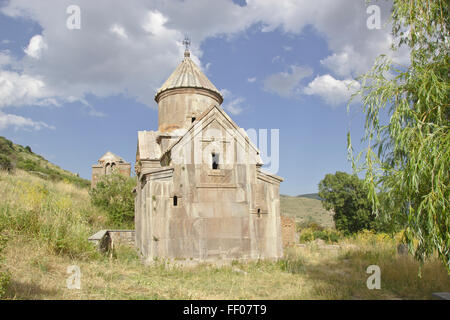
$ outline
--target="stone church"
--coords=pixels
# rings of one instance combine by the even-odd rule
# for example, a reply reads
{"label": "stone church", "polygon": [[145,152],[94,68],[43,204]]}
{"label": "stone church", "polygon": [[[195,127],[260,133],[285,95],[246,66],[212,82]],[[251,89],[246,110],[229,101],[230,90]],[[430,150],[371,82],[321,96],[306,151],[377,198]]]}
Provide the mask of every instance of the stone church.
{"label": "stone church", "polygon": [[98,160],[97,164],[92,165],[92,172],[91,187],[94,188],[101,176],[111,174],[115,169],[121,174],[127,177],[129,177],[131,173],[131,164],[126,162],[125,160],[109,151],[108,151]]}
{"label": "stone church", "polygon": [[241,259],[280,258],[283,252],[281,229],[279,186],[283,179],[276,175],[265,173],[261,170],[262,163],[259,152],[247,135],[226,113],[221,107],[223,96],[193,61],[187,48],[183,60],[154,96],[158,106],[158,131],[139,131],[135,167],[137,178],[135,205],[135,215],[136,245],[144,261],[149,262],[156,258],[207,261]]}

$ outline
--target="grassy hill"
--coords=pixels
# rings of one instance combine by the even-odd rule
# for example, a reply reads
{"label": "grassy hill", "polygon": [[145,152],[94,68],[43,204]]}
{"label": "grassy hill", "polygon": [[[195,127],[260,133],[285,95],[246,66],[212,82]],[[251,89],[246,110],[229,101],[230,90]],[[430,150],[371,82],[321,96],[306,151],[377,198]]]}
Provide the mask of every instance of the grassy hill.
{"label": "grassy hill", "polygon": [[81,187],[86,187],[90,186],[90,181],[82,178],[75,174],[66,170],[64,170],[48,161],[41,156],[33,152],[29,146],[24,147],[13,142],[5,138],[0,136],[0,169],[8,171],[12,171],[16,169],[20,169],[47,180],[56,181],[67,181]]}
{"label": "grassy hill", "polygon": [[326,210],[322,206],[321,201],[317,198],[312,196],[313,194],[305,196],[295,196],[280,195],[280,205],[281,213],[286,216],[294,218],[297,223],[302,224],[306,224],[312,222],[316,223],[323,227],[329,228],[333,228],[334,226],[333,216],[331,212]]}

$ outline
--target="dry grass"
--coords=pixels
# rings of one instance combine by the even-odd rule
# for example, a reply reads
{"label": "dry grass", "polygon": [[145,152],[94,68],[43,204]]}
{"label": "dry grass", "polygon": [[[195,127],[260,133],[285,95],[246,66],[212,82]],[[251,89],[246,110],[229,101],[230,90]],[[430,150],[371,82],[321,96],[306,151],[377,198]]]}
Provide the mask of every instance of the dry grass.
{"label": "dry grass", "polygon": [[[90,206],[87,191],[62,183],[49,183],[23,172],[13,176],[0,173],[0,219],[7,227],[6,232],[9,239],[5,252],[5,265],[11,274],[11,281],[5,298],[10,299],[429,299],[434,291],[450,291],[450,278],[443,266],[436,260],[429,261],[422,267],[422,278],[418,277],[418,264],[408,256],[398,256],[396,252],[397,239],[369,233],[361,233],[356,238],[340,240],[339,248],[324,249],[313,243],[288,249],[283,259],[276,261],[235,262],[230,265],[221,267],[204,264],[189,268],[161,262],[151,266],[144,266],[132,248],[119,247],[112,258],[98,254],[80,254],[79,248],[91,252],[89,248],[69,243],[66,251],[54,250],[54,237],[58,234],[52,233],[46,237],[44,230],[62,230],[66,228],[77,235],[72,241],[83,243],[83,236],[104,227],[103,215]],[[381,290],[368,290],[366,268],[373,264],[381,266]],[[69,276],[66,272],[69,265],[78,265],[82,273],[80,290],[66,288],[66,281]],[[35,212],[38,223],[31,223],[29,219],[21,220],[17,217],[28,217],[27,212]],[[30,231],[31,226],[37,230]]]}
{"label": "dry grass", "polygon": [[[408,256],[401,256],[383,249],[360,247],[352,247],[337,249],[322,249],[311,243],[304,247],[292,248],[286,251],[286,258],[277,262],[263,261],[240,263],[218,267],[205,264],[194,267],[180,267],[167,263],[160,263],[150,266],[144,266],[131,248],[120,248],[115,258],[103,257],[95,259],[72,259],[67,256],[50,254],[33,240],[19,237],[10,240],[6,254],[7,267],[12,275],[12,282],[8,290],[6,298],[11,299],[430,299],[433,291],[450,291],[450,280],[445,270],[436,260],[426,263],[422,269],[422,278],[418,277],[418,264]],[[82,272],[82,290],[66,289],[66,279],[70,276],[65,271],[69,265],[78,265]],[[366,286],[367,277],[366,268],[372,264],[380,265],[381,271],[381,290],[369,290]]]}

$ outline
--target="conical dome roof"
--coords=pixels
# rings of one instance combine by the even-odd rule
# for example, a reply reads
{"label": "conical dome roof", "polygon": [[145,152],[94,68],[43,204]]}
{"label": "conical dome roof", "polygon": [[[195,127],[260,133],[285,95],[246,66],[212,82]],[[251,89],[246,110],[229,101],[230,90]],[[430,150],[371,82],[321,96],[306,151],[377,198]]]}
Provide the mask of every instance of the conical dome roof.
{"label": "conical dome roof", "polygon": [[186,51],[184,59],[181,63],[174,71],[164,83],[158,91],[154,98],[158,102],[158,98],[160,94],[164,92],[172,89],[181,88],[196,88],[209,90],[217,96],[220,103],[224,100],[220,92],[206,76],[195,63],[191,60],[190,56],[189,51]]}

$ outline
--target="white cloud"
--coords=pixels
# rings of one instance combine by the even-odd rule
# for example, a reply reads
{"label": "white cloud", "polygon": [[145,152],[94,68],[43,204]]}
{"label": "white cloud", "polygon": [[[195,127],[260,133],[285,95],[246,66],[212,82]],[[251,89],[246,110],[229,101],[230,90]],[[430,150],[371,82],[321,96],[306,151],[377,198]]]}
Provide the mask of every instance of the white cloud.
{"label": "white cloud", "polygon": [[[227,89],[224,89],[220,90],[224,98],[223,109],[229,112],[233,115],[237,115],[241,113],[245,109],[242,105],[242,104],[245,100],[245,99],[241,97],[237,97],[228,90]],[[226,100],[230,100],[229,102]]]}
{"label": "white cloud", "polygon": [[320,60],[320,63],[325,66],[329,69],[335,72],[337,75],[345,77],[351,76],[354,71],[363,69],[365,64],[363,58],[358,53],[354,51],[353,46],[345,46],[342,51],[338,53],[334,53],[324,59]]}
{"label": "white cloud", "polygon": [[47,48],[47,44],[46,44],[42,35],[35,35],[30,39],[29,44],[24,50],[25,53],[29,56],[36,59],[40,59],[43,51]]}
{"label": "white cloud", "polygon": [[2,51],[0,51],[0,67],[7,65],[10,65],[12,61],[12,59],[8,51],[6,50]]}
{"label": "white cloud", "polygon": [[276,56],[272,58],[272,63],[284,61],[283,60],[279,55]]}
{"label": "white cloud", "polygon": [[352,93],[360,87],[359,83],[350,79],[342,80],[338,80],[328,74],[324,75],[318,76],[312,81],[303,90],[305,94],[310,95],[317,95],[323,99],[324,99],[326,103],[332,106],[336,106],[340,104],[348,102],[350,98]]}
{"label": "white cloud", "polygon": [[115,24],[111,26],[110,31],[114,34],[115,34],[121,38],[127,39],[128,37],[124,28],[124,27],[118,24]]}
{"label": "white cloud", "polygon": [[251,77],[247,79],[247,82],[252,83],[256,81],[258,79],[255,77]]}
{"label": "white cloud", "polygon": [[263,87],[266,91],[275,93],[285,98],[294,96],[300,92],[300,84],[301,80],[313,74],[311,68],[293,65],[290,68],[292,72],[282,72],[270,75],[264,79],[263,83]]}
{"label": "white cloud", "polygon": [[[99,97],[123,94],[149,106],[155,106],[154,93],[182,59],[184,49],[181,42],[186,33],[192,38],[191,55],[199,65],[202,54],[200,47],[205,39],[218,36],[232,37],[254,25],[261,25],[261,31],[265,32],[279,28],[282,32],[299,35],[306,26],[312,26],[325,40],[331,53],[329,57],[322,57],[322,64],[329,69],[332,76],[347,79],[369,68],[376,56],[383,52],[387,53],[390,43],[390,26],[380,30],[368,30],[366,26],[367,13],[365,1],[343,0],[339,1],[319,0],[314,1],[306,0],[247,0],[247,6],[240,6],[228,0],[192,0],[178,1],[140,0],[122,1],[114,0],[78,0],[83,21],[81,30],[70,30],[65,27],[67,15],[54,12],[65,13],[68,5],[72,4],[72,0],[46,1],[11,0],[0,9],[6,15],[34,20],[42,29],[42,33],[33,37],[26,50],[28,56],[20,62],[19,78],[26,76],[42,83],[46,93],[37,93],[27,87],[13,86],[17,93],[0,91],[0,102],[22,104],[34,101],[59,101],[74,96],[79,100],[89,93]],[[264,80],[264,89],[287,97],[294,96],[302,91],[300,82],[306,75],[293,67],[289,72],[274,74]],[[391,2],[380,2],[382,23],[388,20]],[[96,17],[87,23],[87,17]],[[290,46],[283,46],[284,50],[289,51]],[[400,55],[399,60],[405,61],[404,56]]]}
{"label": "white cloud", "polygon": [[55,129],[54,127],[40,121],[36,122],[31,119],[11,114],[7,114],[0,112],[0,130],[6,129],[6,128],[11,126],[17,129],[22,128],[36,130],[40,130],[44,128],[51,129]]}
{"label": "white cloud", "polygon": [[37,78],[27,75],[9,71],[4,71],[0,70],[0,108],[13,106],[34,105],[59,105],[56,99],[52,97],[53,95],[48,89],[43,81]]}
{"label": "white cloud", "polygon": [[165,26],[164,26],[168,19],[160,12],[155,10],[156,11],[151,11],[149,12],[146,20],[142,26],[144,30],[155,35],[158,35],[162,33],[166,32],[166,30]]}
{"label": "white cloud", "polygon": [[244,107],[242,107],[242,103],[243,103],[245,99],[241,98],[237,98],[232,100],[228,103],[224,104],[224,109],[228,111],[233,115],[237,115],[241,113],[243,111]]}

